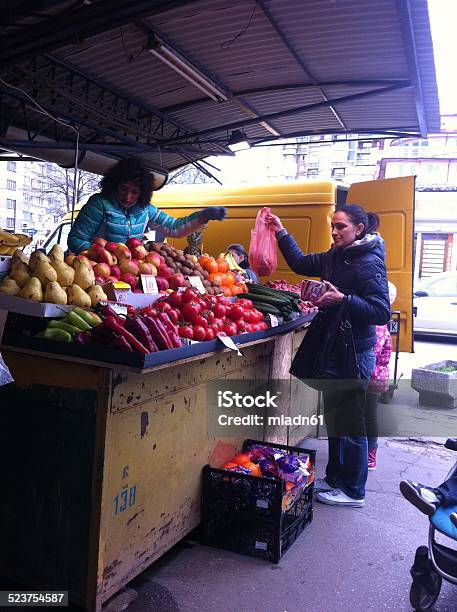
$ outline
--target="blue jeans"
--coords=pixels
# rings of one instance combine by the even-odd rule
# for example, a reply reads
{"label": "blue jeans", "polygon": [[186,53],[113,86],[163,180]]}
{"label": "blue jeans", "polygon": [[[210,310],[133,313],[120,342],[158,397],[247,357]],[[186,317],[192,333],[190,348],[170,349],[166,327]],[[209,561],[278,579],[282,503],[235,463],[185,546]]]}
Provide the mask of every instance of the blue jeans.
{"label": "blue jeans", "polygon": [[[336,392],[324,391],[324,411],[326,423],[331,421],[334,427],[335,419],[328,418],[330,414],[336,415],[337,431],[339,435],[333,435],[330,430],[328,440],[329,454],[326,472],[326,480],[329,485],[339,488],[350,497],[357,499],[364,498],[365,494],[365,488],[368,472],[368,450],[365,426],[365,398],[366,390],[361,386]],[[369,381],[375,366],[375,353],[371,350],[356,354],[361,378]]]}

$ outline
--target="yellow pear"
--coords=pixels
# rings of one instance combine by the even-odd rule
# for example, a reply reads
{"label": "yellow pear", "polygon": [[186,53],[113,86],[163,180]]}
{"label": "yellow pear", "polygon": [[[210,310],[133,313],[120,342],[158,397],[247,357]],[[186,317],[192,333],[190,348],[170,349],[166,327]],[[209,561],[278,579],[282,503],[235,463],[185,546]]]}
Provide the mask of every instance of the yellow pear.
{"label": "yellow pear", "polygon": [[29,281],[26,284],[21,290],[18,295],[18,297],[38,302],[43,302],[43,294],[41,282],[37,277],[31,277]]}
{"label": "yellow pear", "polygon": [[83,261],[75,259],[73,263],[75,270],[75,274],[73,283],[83,289],[87,289],[91,286],[95,284],[95,275],[91,267],[90,267]]}
{"label": "yellow pear", "polygon": [[21,289],[14,279],[8,277],[3,280],[2,286],[1,284],[0,288],[0,292],[4,293],[5,294],[15,296],[19,293]]}
{"label": "yellow pear", "polygon": [[106,294],[103,290],[101,286],[96,284],[96,285],[91,286],[87,291],[87,295],[88,294],[91,300],[91,306],[94,307],[97,305],[100,300],[108,300],[108,296]]}
{"label": "yellow pear", "polygon": [[67,288],[67,304],[72,305],[79,306],[85,308],[91,308],[91,299],[87,293],[77,284],[73,284]]}
{"label": "yellow pear", "polygon": [[59,244],[55,243],[48,255],[52,265],[53,262],[59,261],[62,262],[64,261],[64,252],[62,248]]}
{"label": "yellow pear", "polygon": [[51,261],[51,265],[57,273],[57,281],[61,287],[67,287],[74,283],[75,269],[68,265],[63,261],[57,260]]}
{"label": "yellow pear", "polygon": [[17,260],[15,264],[12,265],[12,269],[10,275],[10,276],[17,284],[22,289],[31,278],[29,273],[27,264],[21,261]]}
{"label": "yellow pear", "polygon": [[48,282],[53,282],[57,281],[57,273],[53,267],[47,262],[39,261],[35,267],[34,276],[37,277],[41,282],[44,289]]}
{"label": "yellow pear", "polygon": [[37,250],[30,255],[29,262],[29,269],[32,274],[34,273],[39,262],[40,263],[50,263],[50,261],[46,254],[41,251]]}
{"label": "yellow pear", "polygon": [[67,304],[67,295],[58,282],[52,281],[47,284],[45,290],[44,297],[44,301],[56,304]]}
{"label": "yellow pear", "polygon": [[20,263],[23,263],[27,265],[29,264],[29,258],[21,249],[17,248],[13,253],[11,263],[12,267]]}

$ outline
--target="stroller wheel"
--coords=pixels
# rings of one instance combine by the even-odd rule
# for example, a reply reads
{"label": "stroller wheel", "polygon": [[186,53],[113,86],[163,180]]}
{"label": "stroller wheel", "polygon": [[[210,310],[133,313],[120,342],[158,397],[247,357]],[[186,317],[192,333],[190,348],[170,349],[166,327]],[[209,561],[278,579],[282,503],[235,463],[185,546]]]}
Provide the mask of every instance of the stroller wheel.
{"label": "stroller wheel", "polygon": [[412,583],[410,591],[410,601],[411,605],[416,612],[424,612],[430,610],[433,606],[437,599],[441,590],[442,580],[441,576],[431,569],[428,573],[420,578],[415,578]]}

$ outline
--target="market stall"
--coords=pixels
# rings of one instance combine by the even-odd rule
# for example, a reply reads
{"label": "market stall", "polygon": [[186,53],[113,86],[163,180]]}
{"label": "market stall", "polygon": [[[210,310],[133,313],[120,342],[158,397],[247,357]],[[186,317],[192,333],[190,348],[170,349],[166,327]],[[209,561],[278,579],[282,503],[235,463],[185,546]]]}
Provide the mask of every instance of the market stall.
{"label": "market stall", "polygon": [[[246,437],[289,443],[289,426],[250,426],[224,432],[214,426],[217,408],[208,398],[208,385],[222,381],[242,379],[256,385],[256,381],[287,378],[290,360],[315,312],[311,309],[293,312],[292,305],[301,302],[297,293],[275,307],[268,288],[257,288],[256,309],[250,299],[216,293],[221,279],[212,277],[205,289],[213,289],[213,294],[198,294],[186,285],[157,294],[136,293],[111,287],[122,300],[140,299],[142,307],[123,304],[128,316],[118,314],[119,302],[101,299],[96,310],[68,303],[73,292],[66,290],[67,304],[53,304],[1,292],[0,306],[10,305],[4,325],[1,351],[15,383],[1,388],[2,463],[5,477],[0,514],[1,536],[0,575],[27,585],[68,590],[72,600],[94,610],[199,524],[202,466],[221,467],[238,450]],[[176,311],[180,324],[174,347],[159,346],[160,334],[153,335],[158,350],[142,353],[128,335],[124,337],[117,328],[107,327],[106,322],[124,318],[124,328],[138,340],[139,333],[133,325],[135,316],[153,328],[150,320],[165,321],[160,315],[167,311],[171,321]],[[46,263],[43,254],[31,257],[32,266],[18,253],[3,287],[11,287],[13,281],[27,286],[26,274],[51,275],[45,264],[64,272],[57,248]],[[217,315],[222,330],[199,341],[191,340],[188,332],[204,328],[207,333],[213,323],[190,319],[203,315],[212,320],[210,313]],[[254,311],[263,324],[245,329]],[[314,429],[311,425],[293,433],[302,437]],[[119,337],[133,342],[133,351],[119,343]],[[281,413],[291,414],[291,404],[281,404]],[[76,262],[76,279],[85,278]],[[201,301],[207,310],[192,312]],[[55,280],[43,279],[44,291]],[[86,326],[76,331],[79,316]],[[313,402],[303,399],[312,415]],[[95,283],[81,290],[89,295]],[[214,268],[214,258],[209,258],[207,268]],[[143,306],[148,297],[152,304]]]}

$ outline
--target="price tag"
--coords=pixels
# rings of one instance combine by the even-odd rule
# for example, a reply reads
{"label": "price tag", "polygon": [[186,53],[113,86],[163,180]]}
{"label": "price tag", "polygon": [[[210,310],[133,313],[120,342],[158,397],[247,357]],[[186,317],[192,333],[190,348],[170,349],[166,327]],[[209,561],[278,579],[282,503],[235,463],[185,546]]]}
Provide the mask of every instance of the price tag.
{"label": "price tag", "polygon": [[190,281],[191,286],[199,291],[199,293],[204,294],[206,293],[205,287],[203,285],[201,278],[198,276],[189,276],[186,278]]}
{"label": "price tag", "polygon": [[108,305],[113,309],[116,314],[123,315],[127,315],[128,309],[127,311],[127,306],[120,303],[108,301],[104,301],[100,300],[99,305],[103,307],[104,306]]}
{"label": "price tag", "polygon": [[217,337],[226,347],[234,351],[239,355],[237,356],[242,356],[241,352],[234,342],[231,337],[227,336],[220,336],[218,333]]}
{"label": "price tag", "polygon": [[273,328],[278,326],[279,325],[277,317],[273,314],[269,314],[270,327]]}
{"label": "price tag", "polygon": [[151,294],[155,295],[159,294],[159,292],[157,284],[156,277],[152,275],[141,275],[141,281],[144,294]]}

